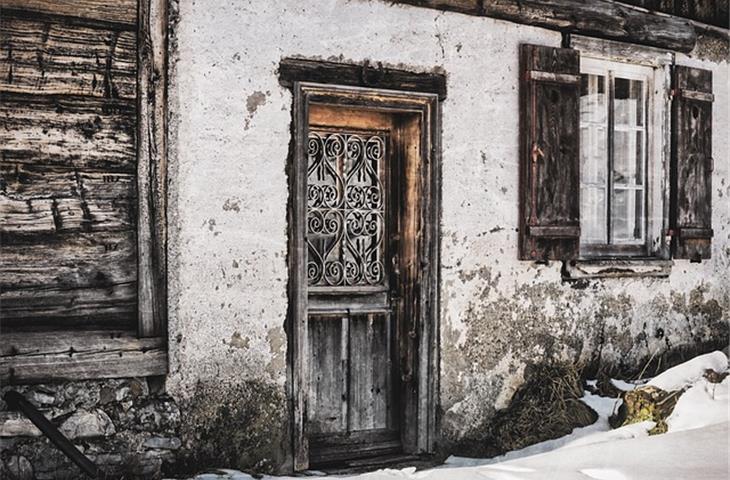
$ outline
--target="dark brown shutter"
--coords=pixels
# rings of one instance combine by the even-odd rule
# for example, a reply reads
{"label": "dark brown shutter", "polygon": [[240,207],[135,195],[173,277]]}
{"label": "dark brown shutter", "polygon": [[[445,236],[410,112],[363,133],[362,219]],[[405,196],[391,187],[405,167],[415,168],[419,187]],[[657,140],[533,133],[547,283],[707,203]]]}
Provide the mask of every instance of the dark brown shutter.
{"label": "dark brown shutter", "polygon": [[579,178],[579,123],[580,67],[579,54],[576,50],[532,45],[521,45],[520,92],[521,114],[520,193],[520,223],[519,248],[520,260],[547,260],[576,258],[578,252],[580,232]]}
{"label": "dark brown shutter", "polygon": [[713,168],[712,149],[712,71],[680,66],[675,66],[673,74],[673,90],[671,192],[671,215],[670,220],[673,254],[674,258],[697,260],[711,258],[711,240],[713,233],[711,222],[712,211],[711,207],[712,187],[711,177]]}

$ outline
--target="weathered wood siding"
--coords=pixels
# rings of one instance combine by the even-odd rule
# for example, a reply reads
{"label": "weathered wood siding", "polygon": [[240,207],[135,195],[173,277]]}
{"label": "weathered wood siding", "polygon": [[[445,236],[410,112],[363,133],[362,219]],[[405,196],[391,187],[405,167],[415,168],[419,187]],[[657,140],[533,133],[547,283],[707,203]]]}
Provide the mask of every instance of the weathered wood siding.
{"label": "weathered wood siding", "polygon": [[622,0],[622,3],[629,4],[642,7],[652,11],[657,11],[687,18],[701,22],[726,28],[728,28],[730,19],[730,11],[729,7],[730,3],[728,0]]}
{"label": "weathered wood siding", "polygon": [[395,0],[395,3],[403,3],[435,9],[455,11],[471,15],[484,16],[560,31],[653,46],[684,52],[693,50],[697,37],[695,28],[683,19],[641,10],[612,0],[547,0]]}
{"label": "weathered wood siding", "polygon": [[113,3],[91,0],[79,2],[2,0],[0,20],[0,186],[0,232],[3,246],[0,256],[0,295],[4,328],[36,329],[77,327],[136,328],[137,315],[136,178],[136,2],[127,0]]}

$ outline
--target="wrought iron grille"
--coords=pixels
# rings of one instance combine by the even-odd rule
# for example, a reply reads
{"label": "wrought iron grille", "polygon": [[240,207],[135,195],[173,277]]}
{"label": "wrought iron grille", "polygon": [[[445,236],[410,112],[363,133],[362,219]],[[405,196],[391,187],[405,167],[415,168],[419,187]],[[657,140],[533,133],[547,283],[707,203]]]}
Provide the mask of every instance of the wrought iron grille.
{"label": "wrought iron grille", "polygon": [[384,162],[386,151],[386,137],[381,134],[374,134],[310,131],[308,141],[307,202],[307,236],[308,256],[307,265],[308,285],[313,286],[348,287],[357,286],[383,286],[385,281],[384,265],[385,203],[385,191],[383,185]]}

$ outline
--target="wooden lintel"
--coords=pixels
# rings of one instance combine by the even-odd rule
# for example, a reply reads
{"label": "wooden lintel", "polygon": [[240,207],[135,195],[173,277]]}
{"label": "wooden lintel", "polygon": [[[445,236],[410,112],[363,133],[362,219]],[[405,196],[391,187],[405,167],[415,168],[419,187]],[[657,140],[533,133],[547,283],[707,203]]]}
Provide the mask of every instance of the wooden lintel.
{"label": "wooden lintel", "polygon": [[394,0],[394,3],[400,3],[435,9],[460,12],[465,14],[490,17],[559,31],[658,47],[681,52],[690,52],[695,46],[697,35],[695,28],[688,20],[678,17],[647,11],[611,0],[593,0],[589,2],[582,0],[425,0]]}
{"label": "wooden lintel", "polygon": [[102,331],[88,331],[86,332],[24,332],[4,333],[2,347],[0,354],[0,381],[6,384],[21,383],[33,383],[62,380],[80,380],[87,379],[137,377],[163,375],[167,373],[167,355],[164,337],[139,339],[134,332]]}
{"label": "wooden lintel", "polygon": [[63,18],[64,22],[75,24],[82,23],[106,26],[115,26],[121,30],[132,30],[136,24],[137,0],[117,0],[113,2],[102,0],[1,0],[0,5],[3,14],[18,15],[38,20],[48,16]]}
{"label": "wooden lintel", "polygon": [[282,85],[290,87],[296,82],[323,83],[335,83],[339,85],[375,88],[438,94],[440,100],[445,99],[447,91],[446,82],[446,76],[440,73],[418,73],[384,67],[380,64],[372,65],[367,62],[360,64],[353,64],[294,58],[286,58],[281,60],[279,67],[279,77]]}

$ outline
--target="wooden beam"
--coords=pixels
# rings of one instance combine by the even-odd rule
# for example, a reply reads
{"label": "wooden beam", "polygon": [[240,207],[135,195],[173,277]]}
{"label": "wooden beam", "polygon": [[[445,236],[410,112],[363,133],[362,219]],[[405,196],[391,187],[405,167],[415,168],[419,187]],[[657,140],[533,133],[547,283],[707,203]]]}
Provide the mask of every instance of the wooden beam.
{"label": "wooden beam", "polygon": [[0,380],[5,384],[47,382],[45,381],[133,377],[163,375],[167,372],[167,356],[164,337],[138,339],[133,331],[88,331],[84,332],[26,332],[4,333],[2,346],[0,348]]}
{"label": "wooden beam", "polygon": [[284,86],[291,87],[295,82],[326,83],[335,83],[339,85],[354,86],[438,94],[440,101],[446,97],[446,76],[439,73],[417,73],[383,67],[382,65],[371,65],[367,62],[361,65],[292,58],[286,58],[281,61],[279,68],[280,81]]}
{"label": "wooden beam", "polygon": [[0,0],[0,9],[25,11],[31,14],[51,15],[90,20],[108,23],[117,23],[124,27],[134,26],[136,22],[137,6],[137,0],[117,0],[113,1],[103,0]]}
{"label": "wooden beam", "polygon": [[[118,232],[103,232],[55,235],[24,239],[18,243],[4,242],[0,259],[0,301],[2,305],[2,325],[4,329],[49,326],[55,328],[85,324],[92,324],[125,328],[134,325],[137,310],[136,301],[135,235],[133,230]],[[8,334],[3,332],[3,342]]]}
{"label": "wooden beam", "polygon": [[479,1],[419,0],[394,0],[394,3],[401,3],[442,10],[455,11],[472,15],[485,16],[554,30],[659,47],[682,52],[690,52],[694,47],[697,36],[694,26],[684,19],[647,11],[610,0],[593,0],[589,2],[582,0],[483,0]]}
{"label": "wooden beam", "polygon": [[728,0],[674,0],[670,1],[664,0],[620,0],[624,3],[642,7],[648,10],[653,10],[662,12],[668,14],[675,15],[701,22],[725,28],[729,28],[729,4]]}
{"label": "wooden beam", "polygon": [[53,19],[43,21],[34,16],[30,18],[8,15],[4,9],[0,29],[0,91],[37,94],[55,94],[133,99],[136,95],[136,35],[134,31],[120,31],[109,27],[103,28],[78,25]]}
{"label": "wooden beam", "polygon": [[163,335],[166,331],[167,297],[167,229],[166,206],[167,176],[166,112],[167,88],[167,0],[139,0],[138,60],[138,107],[137,180],[139,204],[138,215],[138,276],[139,334],[143,337]]}
{"label": "wooden beam", "polygon": [[127,100],[65,95],[43,95],[20,93],[5,93],[0,86],[1,99],[0,106],[0,151],[3,161],[35,165],[49,165],[98,170],[133,172],[135,161],[134,102]]}

